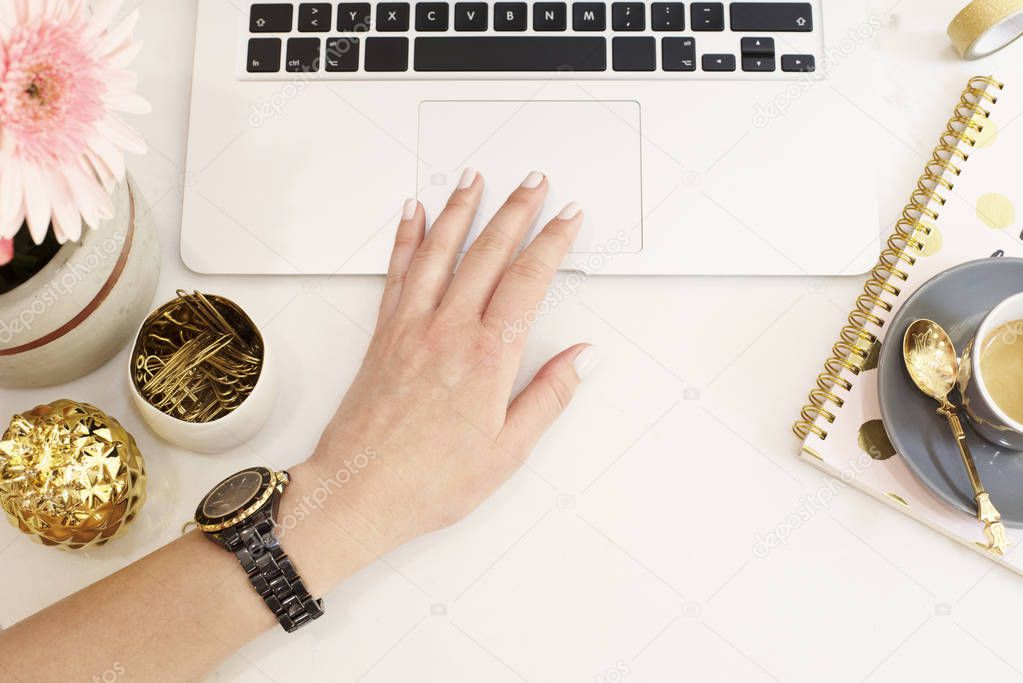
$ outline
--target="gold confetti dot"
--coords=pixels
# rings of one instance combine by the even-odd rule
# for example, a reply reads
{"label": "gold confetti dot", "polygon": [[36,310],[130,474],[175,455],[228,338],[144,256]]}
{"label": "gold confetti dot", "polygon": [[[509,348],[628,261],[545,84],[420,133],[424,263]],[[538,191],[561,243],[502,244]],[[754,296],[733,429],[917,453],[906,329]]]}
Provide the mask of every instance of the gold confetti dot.
{"label": "gold confetti dot", "polygon": [[906,507],[910,507],[908,502],[902,497],[894,493],[888,492],[885,495],[901,505]]}
{"label": "gold confetti dot", "polygon": [[982,126],[981,131],[970,131],[976,141],[975,147],[980,148],[986,148],[997,142],[998,130],[996,123],[991,120],[980,117],[975,117],[975,121]]}
{"label": "gold confetti dot", "polygon": [[922,235],[917,239],[922,242],[923,248],[920,252],[920,256],[931,256],[939,252],[943,245],[943,236],[940,230],[935,226],[931,226],[931,231],[929,235]]}
{"label": "gold confetti dot", "polygon": [[881,341],[875,340],[869,349],[868,353],[861,366],[861,371],[875,370],[878,365],[881,346]]}
{"label": "gold confetti dot", "polygon": [[1009,198],[1002,194],[996,192],[982,195],[977,202],[976,213],[978,218],[990,228],[1000,230],[1007,228],[1015,221],[1015,213],[1014,206]]}
{"label": "gold confetti dot", "polygon": [[875,460],[886,460],[895,455],[895,450],[888,437],[881,420],[876,419],[864,423],[860,428],[858,434],[858,443],[861,449]]}

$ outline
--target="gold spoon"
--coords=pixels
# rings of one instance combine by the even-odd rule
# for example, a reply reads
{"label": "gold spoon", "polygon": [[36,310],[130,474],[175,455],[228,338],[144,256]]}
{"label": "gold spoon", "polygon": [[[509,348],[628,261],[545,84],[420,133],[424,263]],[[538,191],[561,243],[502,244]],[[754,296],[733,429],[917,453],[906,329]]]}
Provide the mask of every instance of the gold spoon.
{"label": "gold spoon", "polygon": [[905,332],[903,344],[903,354],[905,365],[911,378],[919,389],[939,403],[938,413],[946,417],[955,438],[975,496],[978,520],[984,524],[984,533],[988,541],[986,548],[1001,556],[1005,554],[1008,544],[1001,517],[983,486],[967,443],[965,434],[955,406],[947,398],[956,383],[959,370],[959,361],[953,343],[943,328],[931,320],[921,319],[913,322]]}

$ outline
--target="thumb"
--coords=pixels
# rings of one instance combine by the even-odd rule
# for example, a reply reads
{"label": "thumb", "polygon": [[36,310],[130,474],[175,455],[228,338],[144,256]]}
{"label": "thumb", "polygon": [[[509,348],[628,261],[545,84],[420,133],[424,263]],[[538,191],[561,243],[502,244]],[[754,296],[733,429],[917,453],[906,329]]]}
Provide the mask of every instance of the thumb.
{"label": "thumb", "polygon": [[593,367],[598,359],[596,348],[587,344],[580,344],[569,348],[554,357],[543,366],[532,380],[512,402],[508,410],[505,425],[498,438],[503,447],[522,458],[528,455],[537,441],[568,406],[579,383]]}

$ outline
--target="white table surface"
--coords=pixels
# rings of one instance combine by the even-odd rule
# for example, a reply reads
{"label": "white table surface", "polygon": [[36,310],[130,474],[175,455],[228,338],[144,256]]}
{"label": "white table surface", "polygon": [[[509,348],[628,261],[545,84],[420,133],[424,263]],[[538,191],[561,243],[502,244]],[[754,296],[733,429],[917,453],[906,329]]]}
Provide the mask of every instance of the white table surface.
{"label": "white table surface", "polygon": [[[275,631],[235,653],[218,671],[217,679],[284,681],[820,681],[1014,680],[1023,677],[1016,619],[1023,609],[1023,580],[856,491],[843,490],[829,506],[792,523],[807,499],[828,484],[823,474],[796,460],[791,425],[863,279],[592,278],[542,320],[529,348],[525,373],[570,342],[591,341],[602,349],[603,363],[523,471],[466,522],[401,548],[327,596],[328,616],[298,636]],[[202,277],[181,265],[178,244],[196,0],[129,0],[141,9],[140,88],[155,110],[136,123],[152,150],[129,163],[155,214],[164,253],[158,300],[167,300],[178,287],[221,293],[243,303],[281,353],[283,385],[273,424],[247,447],[220,456],[200,456],[170,447],[148,432],[131,406],[124,386],[127,351],[93,374],[66,387],[0,393],[0,414],[11,414],[62,397],[92,402],[116,416],[135,434],[146,457],[151,497],[130,533],[106,547],[75,555],[37,545],[7,525],[0,526],[0,624],[7,626],[173,539],[201,496],[222,476],[255,462],[284,467],[308,454],[363,355],[382,284],[381,277]],[[875,0],[878,100],[853,103],[876,132],[882,213],[879,230],[888,233],[967,76],[988,72],[1023,83],[1023,43],[977,64],[957,61],[943,30],[963,0]],[[787,544],[761,557],[754,553],[757,538],[785,525],[795,528]]]}

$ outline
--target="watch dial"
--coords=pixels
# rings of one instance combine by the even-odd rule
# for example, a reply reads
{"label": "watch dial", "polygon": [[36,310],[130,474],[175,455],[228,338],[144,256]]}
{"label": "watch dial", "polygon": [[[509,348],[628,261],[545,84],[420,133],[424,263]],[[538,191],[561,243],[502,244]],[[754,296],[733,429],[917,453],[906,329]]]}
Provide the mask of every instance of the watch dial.
{"label": "watch dial", "polygon": [[241,509],[259,493],[262,483],[262,477],[260,472],[251,470],[238,473],[222,483],[207,496],[203,503],[202,512],[205,516],[215,519],[225,517]]}

